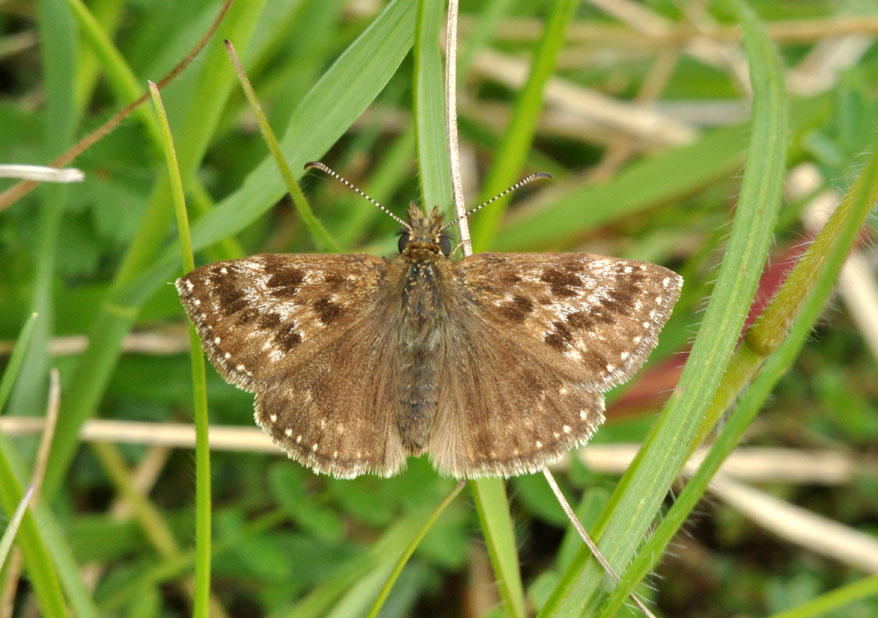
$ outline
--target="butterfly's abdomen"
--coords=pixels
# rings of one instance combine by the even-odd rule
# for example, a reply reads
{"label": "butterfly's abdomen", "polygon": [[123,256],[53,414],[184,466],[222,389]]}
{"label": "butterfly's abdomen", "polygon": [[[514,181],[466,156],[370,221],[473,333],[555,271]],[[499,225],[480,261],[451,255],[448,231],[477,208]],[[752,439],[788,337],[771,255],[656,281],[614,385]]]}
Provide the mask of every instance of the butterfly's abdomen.
{"label": "butterfly's abdomen", "polygon": [[400,416],[398,420],[398,428],[403,444],[409,452],[416,455],[425,451],[438,401],[437,364],[439,336],[438,319],[440,311],[439,274],[431,261],[415,261],[410,263],[405,278],[402,294],[402,316],[400,382]]}

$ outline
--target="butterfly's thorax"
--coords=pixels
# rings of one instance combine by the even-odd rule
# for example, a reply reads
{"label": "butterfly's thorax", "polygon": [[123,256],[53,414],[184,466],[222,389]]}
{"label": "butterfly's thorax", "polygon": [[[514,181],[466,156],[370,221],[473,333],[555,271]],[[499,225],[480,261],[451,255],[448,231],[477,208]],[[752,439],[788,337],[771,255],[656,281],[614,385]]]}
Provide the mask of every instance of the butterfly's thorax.
{"label": "butterfly's thorax", "polygon": [[440,320],[445,311],[443,290],[447,283],[449,261],[441,252],[434,235],[439,234],[431,226],[432,222],[441,220],[416,217],[412,219],[411,238],[399,258],[402,268],[400,350],[400,402],[401,410],[398,425],[403,444],[411,452],[417,454],[426,449],[438,401],[438,358],[440,335]]}

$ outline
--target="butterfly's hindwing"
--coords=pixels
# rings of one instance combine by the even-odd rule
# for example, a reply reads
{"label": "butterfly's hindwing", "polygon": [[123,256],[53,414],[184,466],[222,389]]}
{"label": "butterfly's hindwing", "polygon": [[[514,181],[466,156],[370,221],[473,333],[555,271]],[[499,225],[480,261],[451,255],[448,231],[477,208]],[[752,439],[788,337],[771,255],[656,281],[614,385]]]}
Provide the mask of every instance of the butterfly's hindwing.
{"label": "butterfly's hindwing", "polygon": [[586,442],[603,420],[604,401],[603,395],[566,380],[551,367],[547,366],[527,347],[523,347],[490,324],[476,319],[448,327],[440,359],[439,404],[429,449],[434,466],[442,473],[455,477],[510,476],[535,471],[556,460],[567,450]]}
{"label": "butterfly's hindwing", "polygon": [[407,455],[400,440],[397,424],[399,413],[398,346],[395,329],[387,329],[387,323],[369,315],[356,325],[356,335],[338,338],[315,355],[307,365],[301,366],[291,375],[281,373],[260,383],[257,390],[256,421],[290,457],[318,472],[348,478],[369,472],[389,477],[404,467]]}

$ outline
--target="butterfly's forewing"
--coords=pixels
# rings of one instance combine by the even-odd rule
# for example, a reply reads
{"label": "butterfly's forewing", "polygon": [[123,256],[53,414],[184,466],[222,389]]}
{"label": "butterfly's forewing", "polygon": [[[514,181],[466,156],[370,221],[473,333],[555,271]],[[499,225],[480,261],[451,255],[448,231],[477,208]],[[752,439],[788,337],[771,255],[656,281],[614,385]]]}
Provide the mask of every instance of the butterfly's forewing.
{"label": "butterfly's forewing", "polygon": [[380,312],[395,265],[369,255],[280,255],[264,254],[238,260],[213,263],[198,268],[176,282],[184,306],[197,330],[211,362],[226,380],[257,395],[256,420],[290,456],[318,471],[351,477],[369,470],[388,475],[404,464],[394,426],[397,402],[394,351],[395,330],[388,323],[392,316]]}
{"label": "butterfly's forewing", "polygon": [[452,303],[445,333],[439,403],[430,449],[438,469],[454,476],[509,475],[536,470],[577,444],[585,442],[603,419],[603,392],[625,380],[644,363],[680,292],[681,277],[658,265],[585,254],[483,254],[467,257],[452,266],[455,289],[447,295],[460,301]]}
{"label": "butterfly's forewing", "polygon": [[333,340],[342,336],[370,310],[390,265],[383,259],[365,255],[261,254],[242,259],[212,263],[193,270],[175,283],[183,304],[196,328],[211,362],[225,379],[252,393],[260,381],[283,372],[291,373],[296,367],[308,363],[315,354]]}
{"label": "butterfly's forewing", "polygon": [[478,317],[530,351],[533,356],[569,380],[580,383],[590,390],[603,392],[627,380],[642,365],[657,342],[657,337],[679,296],[683,278],[668,269],[651,263],[579,253],[483,253],[467,257],[454,265],[457,286]]}

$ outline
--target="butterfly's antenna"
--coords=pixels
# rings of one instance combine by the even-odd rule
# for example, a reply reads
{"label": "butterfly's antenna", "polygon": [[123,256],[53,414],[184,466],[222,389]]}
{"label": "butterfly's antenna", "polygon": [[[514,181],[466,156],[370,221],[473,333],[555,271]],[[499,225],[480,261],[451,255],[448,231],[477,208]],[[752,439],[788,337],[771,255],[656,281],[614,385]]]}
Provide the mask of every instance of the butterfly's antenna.
{"label": "butterfly's antenna", "polygon": [[545,178],[550,179],[552,178],[551,174],[544,172],[536,172],[524,178],[492,198],[469,210],[463,215],[444,225],[441,229],[444,230],[456,224],[461,219],[468,217],[484,207],[492,203],[523,186],[527,185],[536,180]]}
{"label": "butterfly's antenna", "polygon": [[411,231],[411,226],[406,222],[391,212],[370,196],[346,179],[323,163],[318,161],[313,161],[305,164],[304,167],[307,170],[312,168],[316,168],[336,179],[370,202],[405,228]]}

